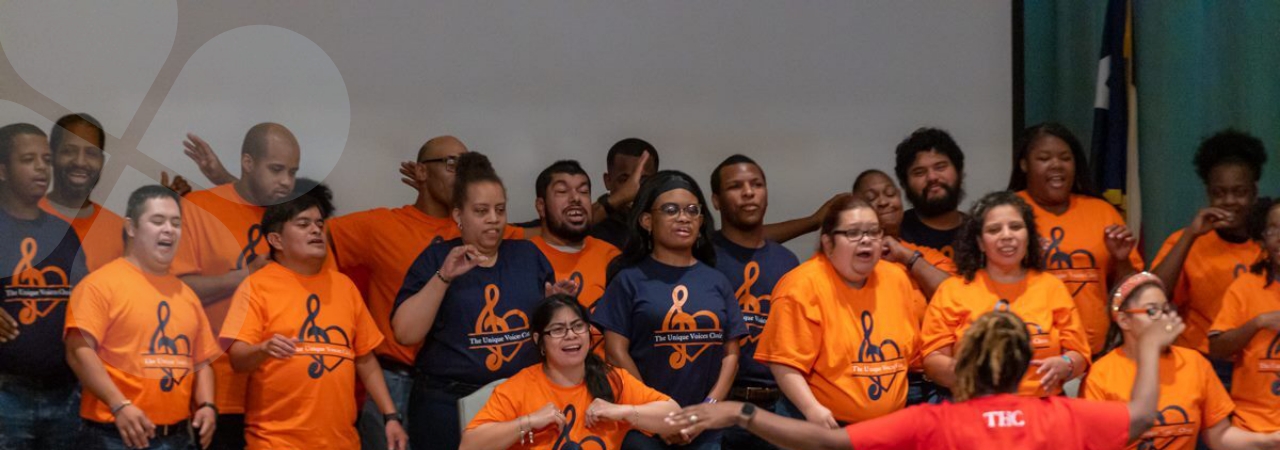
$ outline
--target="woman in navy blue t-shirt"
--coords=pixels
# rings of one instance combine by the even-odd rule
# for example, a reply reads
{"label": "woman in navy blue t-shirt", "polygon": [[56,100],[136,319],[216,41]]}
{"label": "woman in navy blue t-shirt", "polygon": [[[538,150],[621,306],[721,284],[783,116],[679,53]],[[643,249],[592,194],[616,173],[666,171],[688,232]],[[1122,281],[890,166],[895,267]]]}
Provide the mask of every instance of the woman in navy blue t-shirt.
{"label": "woman in navy blue t-shirt", "polygon": [[456,449],[461,435],[456,401],[495,380],[508,377],[539,361],[531,336],[529,317],[539,302],[549,293],[572,292],[572,287],[552,286],[554,270],[536,246],[527,241],[502,239],[507,222],[505,188],[485,156],[474,152],[461,155],[456,164],[453,216],[460,230],[461,238],[432,244],[419,255],[407,273],[391,317],[395,339],[402,345],[422,345],[415,359],[416,375],[408,409],[410,442],[417,449]]}
{"label": "woman in navy blue t-shirt", "polygon": [[[661,171],[645,182],[638,193],[629,218],[630,236],[622,253],[610,266],[607,286],[592,319],[605,331],[605,347],[609,362],[626,370],[648,385],[670,396],[682,406],[722,400],[728,393],[737,370],[739,353],[738,339],[748,334],[729,280],[714,268],[715,253],[710,240],[714,220],[706,214],[706,202],[695,181],[686,174],[676,171]],[[685,437],[676,433],[660,437],[649,437],[634,431],[627,435],[623,448],[664,448],[662,441],[684,448],[719,449],[720,432]]]}

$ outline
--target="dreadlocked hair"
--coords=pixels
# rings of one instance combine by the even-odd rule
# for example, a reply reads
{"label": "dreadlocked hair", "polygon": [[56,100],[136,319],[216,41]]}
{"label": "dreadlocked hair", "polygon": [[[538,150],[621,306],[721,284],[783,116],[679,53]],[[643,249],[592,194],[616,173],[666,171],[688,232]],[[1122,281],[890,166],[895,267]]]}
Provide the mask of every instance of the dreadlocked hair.
{"label": "dreadlocked hair", "polygon": [[1015,314],[1005,311],[991,311],[979,317],[964,335],[960,343],[955,367],[956,381],[953,390],[956,401],[964,401],[984,395],[1016,392],[1032,358],[1030,339],[1025,323]]}

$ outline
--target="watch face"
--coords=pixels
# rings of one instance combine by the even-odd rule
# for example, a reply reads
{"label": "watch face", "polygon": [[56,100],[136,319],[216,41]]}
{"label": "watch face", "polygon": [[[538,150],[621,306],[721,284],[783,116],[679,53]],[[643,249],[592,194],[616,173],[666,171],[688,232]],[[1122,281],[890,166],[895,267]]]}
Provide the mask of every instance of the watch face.
{"label": "watch face", "polygon": [[754,414],[756,407],[753,403],[744,403],[740,413],[745,416],[750,416]]}

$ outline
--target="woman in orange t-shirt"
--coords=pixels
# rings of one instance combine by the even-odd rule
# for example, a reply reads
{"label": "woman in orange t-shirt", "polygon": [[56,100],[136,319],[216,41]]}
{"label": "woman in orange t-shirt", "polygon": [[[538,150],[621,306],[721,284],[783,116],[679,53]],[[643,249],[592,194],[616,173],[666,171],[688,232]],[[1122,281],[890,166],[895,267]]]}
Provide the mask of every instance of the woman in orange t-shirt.
{"label": "woman in orange t-shirt", "polygon": [[1074,303],[1064,284],[1055,277],[1044,272],[1035,219],[1031,208],[1017,195],[1006,191],[988,194],[976,203],[956,239],[956,264],[962,277],[948,279],[938,289],[926,313],[922,329],[925,374],[942,387],[951,388],[955,383],[956,354],[962,350],[956,347],[964,333],[979,316],[991,310],[1006,310],[1017,314],[1029,327],[1035,359],[1030,364],[1036,370],[1028,371],[1018,392],[1023,395],[1047,396],[1060,393],[1064,382],[1082,375],[1089,366],[1089,346]]}
{"label": "woman in orange t-shirt", "polygon": [[957,356],[955,393],[960,402],[916,406],[839,430],[776,415],[736,401],[688,407],[668,420],[684,434],[736,425],[781,447],[797,449],[854,449],[862,450],[913,448],[925,449],[1084,448],[1119,448],[1141,436],[1154,422],[1159,391],[1158,355],[1184,328],[1176,316],[1163,317],[1141,334],[1133,400],[1127,403],[1090,401],[1060,397],[1037,398],[1014,395],[1033,358],[1030,327],[1011,312],[990,311],[977,318],[965,334]]}
{"label": "woman in orange t-shirt", "polygon": [[1066,285],[1077,305],[1093,354],[1101,354],[1111,321],[1108,313],[1107,294],[1113,283],[1143,268],[1143,261],[1135,250],[1136,241],[1115,207],[1098,197],[1090,180],[1088,162],[1081,144],[1069,130],[1057,123],[1044,123],[1027,128],[1023,133],[1015,150],[1016,163],[1007,189],[1018,193],[1032,207],[1043,238],[1045,271],[1058,277]]}
{"label": "woman in orange t-shirt", "polygon": [[[1163,347],[1159,360],[1160,392],[1156,422],[1138,441],[1131,444],[1128,448],[1197,449],[1197,437],[1201,435],[1211,449],[1272,448],[1280,444],[1280,435],[1264,435],[1248,432],[1232,426],[1229,420],[1235,405],[1217,378],[1210,363],[1196,351],[1176,346]],[[1109,345],[1115,349],[1096,362],[1082,386],[1082,398],[1125,402],[1130,401],[1137,367],[1134,355],[1138,354],[1138,335],[1164,317],[1176,316],[1176,307],[1169,303],[1159,278],[1147,271],[1123,279],[1112,298],[1112,316],[1114,320],[1111,334],[1117,341]]]}
{"label": "woman in orange t-shirt", "polygon": [[462,436],[461,449],[519,448],[524,449],[554,449],[582,447],[608,449],[619,448],[627,432],[633,428],[651,432],[666,431],[665,418],[679,406],[667,396],[645,385],[624,370],[607,364],[590,350],[589,313],[573,296],[559,294],[544,299],[532,314],[531,324],[535,345],[543,356],[542,363],[528,367],[496,387],[485,405],[470,423]]}
{"label": "woman in orange t-shirt", "polygon": [[1229,390],[1237,406],[1233,421],[1235,425],[1255,432],[1274,432],[1280,430],[1280,366],[1280,300],[1280,283],[1276,282],[1280,269],[1280,202],[1264,199],[1259,201],[1249,220],[1250,235],[1266,249],[1263,260],[1253,266],[1251,273],[1242,274],[1227,290],[1222,300],[1222,306],[1209,332],[1209,346],[1212,357],[1234,361],[1235,365]]}

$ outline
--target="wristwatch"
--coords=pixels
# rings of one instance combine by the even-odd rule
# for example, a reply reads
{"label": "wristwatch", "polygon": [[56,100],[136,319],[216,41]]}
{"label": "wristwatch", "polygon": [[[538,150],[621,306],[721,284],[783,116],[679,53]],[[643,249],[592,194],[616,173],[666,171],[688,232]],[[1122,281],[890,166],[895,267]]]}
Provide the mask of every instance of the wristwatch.
{"label": "wristwatch", "polygon": [[739,414],[740,418],[739,425],[741,427],[745,427],[749,425],[750,421],[754,416],[756,412],[756,406],[749,402],[744,402]]}
{"label": "wristwatch", "polygon": [[198,404],[195,410],[198,411],[198,410],[206,407],[212,409],[215,415],[219,415],[219,410],[214,402],[205,402]]}
{"label": "wristwatch", "polygon": [[387,414],[383,414],[384,424],[394,420],[398,422],[403,426],[404,422],[403,415],[399,412],[394,412]]}

